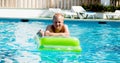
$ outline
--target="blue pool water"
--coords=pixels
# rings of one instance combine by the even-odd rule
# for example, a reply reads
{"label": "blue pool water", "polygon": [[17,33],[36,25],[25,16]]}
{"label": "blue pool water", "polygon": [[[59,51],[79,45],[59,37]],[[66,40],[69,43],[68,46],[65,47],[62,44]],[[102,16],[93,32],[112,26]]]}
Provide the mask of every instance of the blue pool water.
{"label": "blue pool water", "polygon": [[69,52],[48,51],[40,51],[37,49],[37,45],[36,34],[39,29],[45,30],[45,29],[47,25],[52,23],[51,20],[42,20],[32,19],[28,22],[21,22],[21,19],[0,19],[0,63],[119,63],[120,61],[120,22],[106,22],[92,21],[72,20],[67,20],[64,22],[68,25],[70,32],[71,36],[79,39],[81,44],[80,44],[82,48],[82,52],[81,53]]}

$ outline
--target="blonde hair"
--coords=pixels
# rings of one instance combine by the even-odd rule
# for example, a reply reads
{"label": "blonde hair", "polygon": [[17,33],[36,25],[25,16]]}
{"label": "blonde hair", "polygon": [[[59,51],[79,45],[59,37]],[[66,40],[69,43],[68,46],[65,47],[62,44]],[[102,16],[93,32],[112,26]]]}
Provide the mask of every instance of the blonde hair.
{"label": "blonde hair", "polygon": [[55,13],[53,17],[53,20],[57,18],[59,17],[57,16],[59,16],[63,17],[64,20],[64,16],[62,13]]}

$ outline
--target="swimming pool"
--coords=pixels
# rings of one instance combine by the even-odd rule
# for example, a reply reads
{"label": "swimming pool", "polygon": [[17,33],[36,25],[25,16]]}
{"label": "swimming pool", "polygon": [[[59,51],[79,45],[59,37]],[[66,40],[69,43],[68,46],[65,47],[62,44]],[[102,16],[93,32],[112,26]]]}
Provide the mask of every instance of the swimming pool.
{"label": "swimming pool", "polygon": [[[89,21],[79,20],[65,20],[65,22],[68,26],[72,37],[77,37],[80,41],[82,49],[82,51],[81,53],[67,52],[47,51],[39,51],[37,48],[36,38],[36,34],[39,29],[41,29],[45,30],[45,29],[47,25],[52,23],[51,20],[52,19],[30,19],[29,22],[21,22],[21,19],[8,19],[4,18],[6,19],[0,19],[0,63],[119,63],[120,61],[120,22],[107,22],[95,21],[87,20]],[[22,20],[25,21],[29,21],[27,20]]]}

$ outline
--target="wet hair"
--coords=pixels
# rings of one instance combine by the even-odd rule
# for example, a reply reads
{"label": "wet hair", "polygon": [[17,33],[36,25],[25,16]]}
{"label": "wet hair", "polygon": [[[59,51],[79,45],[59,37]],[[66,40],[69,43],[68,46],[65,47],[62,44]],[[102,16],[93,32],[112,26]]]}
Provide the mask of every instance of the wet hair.
{"label": "wet hair", "polygon": [[61,13],[55,13],[53,17],[53,20],[57,18],[59,16],[63,17],[64,20],[64,15]]}

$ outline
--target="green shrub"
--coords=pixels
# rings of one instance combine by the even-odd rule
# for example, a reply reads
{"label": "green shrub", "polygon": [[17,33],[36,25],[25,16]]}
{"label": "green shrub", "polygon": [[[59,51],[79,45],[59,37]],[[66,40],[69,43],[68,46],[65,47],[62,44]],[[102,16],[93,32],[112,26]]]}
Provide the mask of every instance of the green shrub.
{"label": "green shrub", "polygon": [[116,7],[112,6],[106,6],[105,8],[107,9],[104,11],[114,12],[116,9]]}
{"label": "green shrub", "polygon": [[120,6],[119,6],[115,9],[120,10]]}
{"label": "green shrub", "polygon": [[84,8],[88,11],[101,12],[114,12],[116,10],[120,10],[120,6],[117,7],[113,6],[104,6],[100,4],[96,4],[92,5],[94,4],[86,5],[83,4],[82,7],[83,5],[83,9]]}

